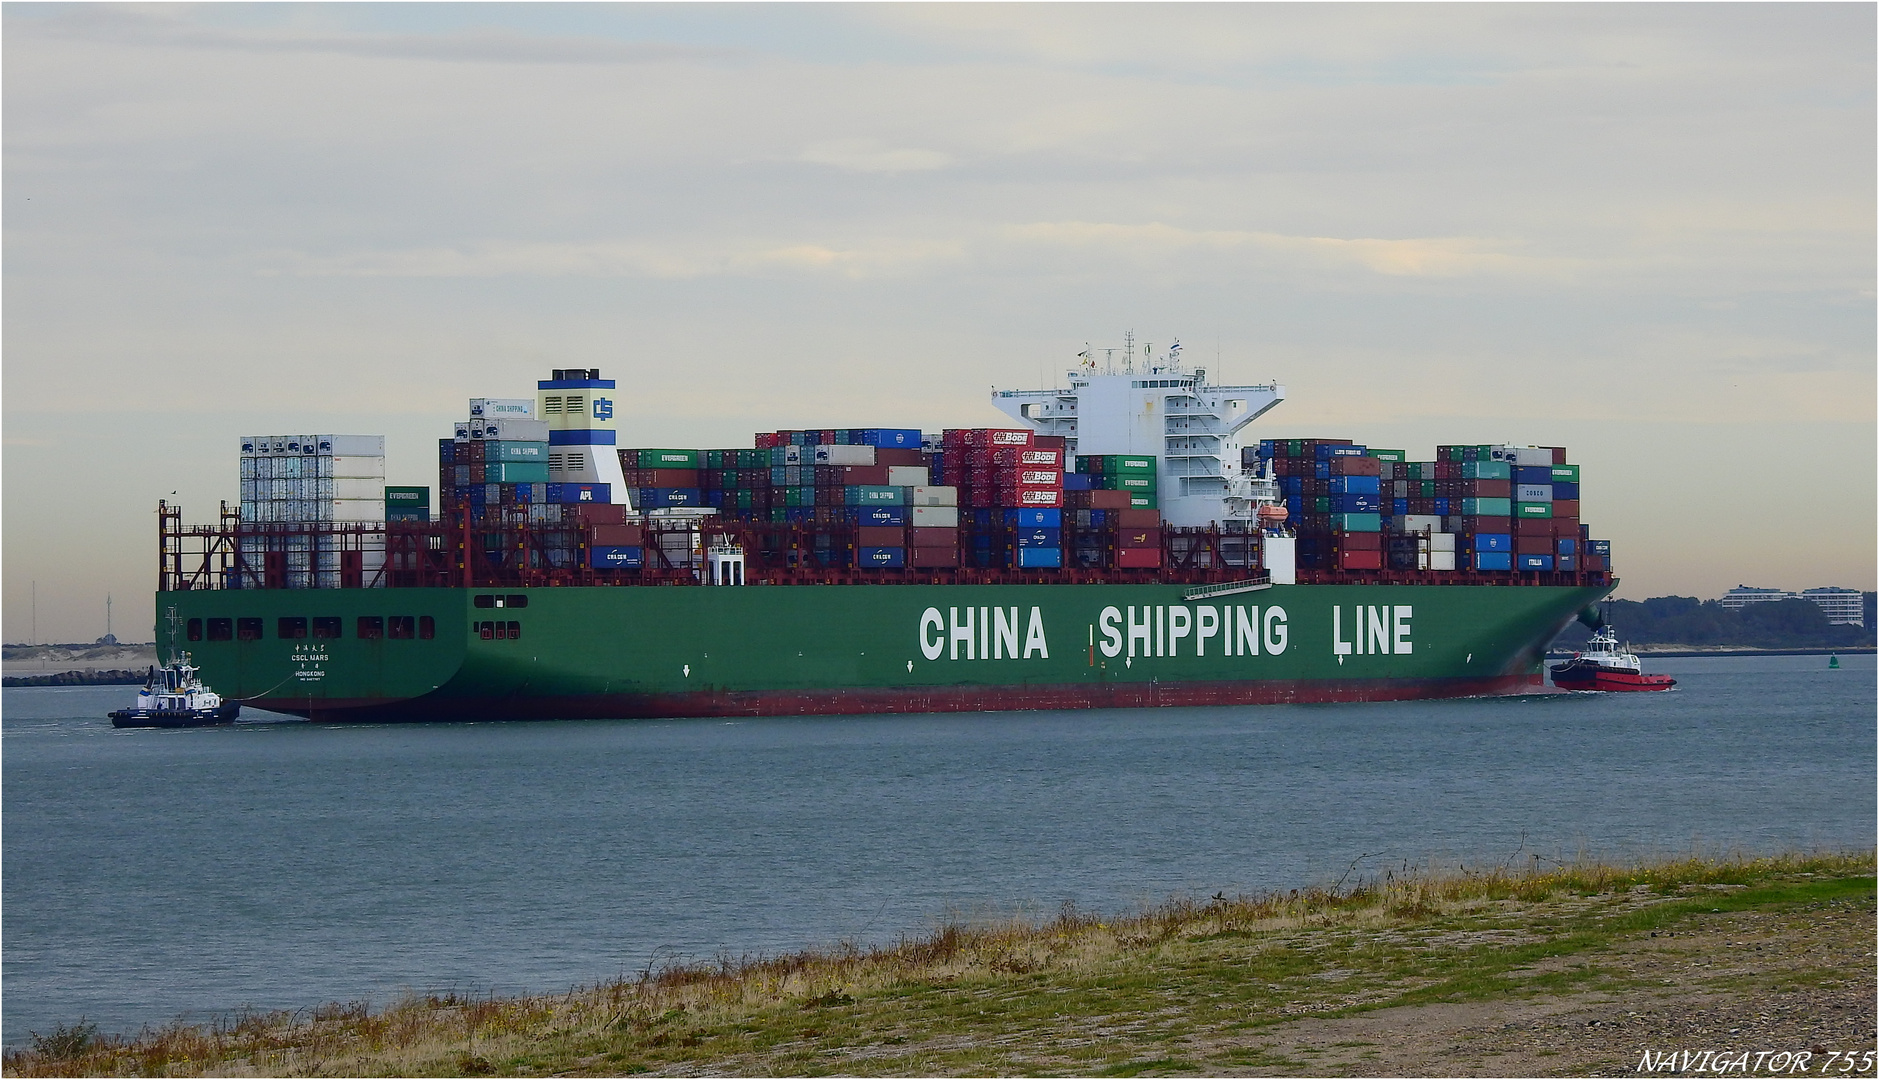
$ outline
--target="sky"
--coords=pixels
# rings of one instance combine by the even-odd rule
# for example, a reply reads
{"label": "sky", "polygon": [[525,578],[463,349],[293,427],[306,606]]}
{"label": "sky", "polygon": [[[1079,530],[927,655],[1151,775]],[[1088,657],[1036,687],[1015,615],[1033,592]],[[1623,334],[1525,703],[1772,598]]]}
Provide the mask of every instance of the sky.
{"label": "sky", "polygon": [[1613,542],[1620,597],[1717,596],[1732,586],[1875,588],[1875,8],[1872,4],[1380,5],[5,5],[0,10],[3,56],[3,638],[84,641],[103,634],[108,594],[120,639],[151,638],[157,499],[179,502],[192,522],[237,499],[241,434],[384,433],[389,483],[435,484],[434,444],[477,396],[527,396],[552,367],[592,367],[619,381],[622,441],[641,446],[743,446],[753,431],[822,426],[996,426],[989,389],[1057,385],[1083,347],[1170,341],[1226,382],[1281,381],[1289,397],[1248,432],[1256,437],[1342,437],[1431,457],[1437,442],[1566,445],[1584,473],[1583,517]]}

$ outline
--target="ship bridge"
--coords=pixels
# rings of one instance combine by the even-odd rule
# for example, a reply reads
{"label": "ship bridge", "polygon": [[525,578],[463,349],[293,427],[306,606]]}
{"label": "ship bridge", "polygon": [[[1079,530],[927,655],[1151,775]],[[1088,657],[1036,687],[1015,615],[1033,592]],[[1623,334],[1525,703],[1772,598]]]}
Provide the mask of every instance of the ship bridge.
{"label": "ship bridge", "polygon": [[1088,359],[1079,369],[1066,372],[1067,386],[1054,389],[993,391],[992,403],[1039,434],[1062,436],[1071,455],[1150,454],[1158,459],[1158,497],[1164,521],[1175,526],[1197,526],[1251,518],[1255,503],[1268,495],[1267,485],[1241,476],[1241,431],[1284,399],[1286,389],[1278,383],[1223,386],[1209,383],[1205,368],[1185,369],[1176,347],[1158,362],[1127,363],[1118,371],[1112,360],[1102,371]]}

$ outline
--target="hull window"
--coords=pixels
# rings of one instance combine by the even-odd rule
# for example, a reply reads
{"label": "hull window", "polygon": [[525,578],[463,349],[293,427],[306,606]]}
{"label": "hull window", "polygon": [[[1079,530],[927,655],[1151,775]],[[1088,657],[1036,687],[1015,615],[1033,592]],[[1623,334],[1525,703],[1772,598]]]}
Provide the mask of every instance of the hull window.
{"label": "hull window", "polygon": [[277,619],[277,636],[282,639],[305,639],[308,635],[308,619],[304,617],[294,617],[284,616]]}
{"label": "hull window", "polygon": [[384,637],[384,620],[382,616],[358,616],[356,630],[358,638],[366,640],[376,640]]}

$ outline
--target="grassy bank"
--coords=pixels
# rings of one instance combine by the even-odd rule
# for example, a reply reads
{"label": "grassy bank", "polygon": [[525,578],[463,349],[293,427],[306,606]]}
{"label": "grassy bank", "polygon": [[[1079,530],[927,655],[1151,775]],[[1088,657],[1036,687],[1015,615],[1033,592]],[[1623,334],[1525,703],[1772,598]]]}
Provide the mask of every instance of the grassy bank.
{"label": "grassy bank", "polygon": [[1050,922],[943,928],[877,950],[842,947],[778,957],[669,968],[568,994],[514,999],[417,996],[377,1010],[361,1004],[231,1017],[210,1027],[165,1027],[130,1038],[101,1037],[81,1024],[35,1035],[34,1048],[6,1055],[6,1074],[521,1075],[663,1072],[728,1074],[1047,1074],[1583,1072],[1635,1068],[1640,1049],[1718,1049],[1707,1024],[1722,1038],[1756,1031],[1785,1051],[1849,1040],[1870,1050],[1873,961],[1874,860],[1872,852],[1743,860],[1692,859],[1641,866],[1538,866],[1436,875],[1396,869],[1349,887],[1250,897],[1181,898],[1124,918],[1065,911]]}

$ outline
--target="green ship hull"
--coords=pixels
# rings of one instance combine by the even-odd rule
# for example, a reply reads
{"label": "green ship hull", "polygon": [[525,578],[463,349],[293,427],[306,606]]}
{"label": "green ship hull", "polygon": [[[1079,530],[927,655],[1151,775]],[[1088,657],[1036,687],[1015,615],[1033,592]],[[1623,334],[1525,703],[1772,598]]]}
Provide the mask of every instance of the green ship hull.
{"label": "green ship hull", "polygon": [[326,721],[432,721],[912,712],[1287,703],[1451,697],[1523,692],[1541,686],[1544,647],[1577,614],[1611,590],[1612,585],[1279,585],[1211,595],[1183,585],[868,585],[778,586],[194,590],[157,593],[159,624],[177,626],[205,681],[230,701]]}

